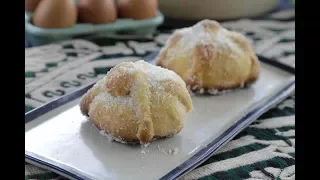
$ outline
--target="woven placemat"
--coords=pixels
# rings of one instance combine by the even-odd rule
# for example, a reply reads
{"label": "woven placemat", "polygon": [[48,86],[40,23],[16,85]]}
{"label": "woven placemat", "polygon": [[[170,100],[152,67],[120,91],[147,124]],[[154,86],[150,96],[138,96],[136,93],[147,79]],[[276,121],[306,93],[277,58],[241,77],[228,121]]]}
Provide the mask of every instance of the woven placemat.
{"label": "woven placemat", "polygon": [[[120,62],[140,59],[149,54],[160,49],[173,30],[157,31],[155,34],[144,36],[126,35],[113,35],[106,38],[94,38],[90,41],[82,40],[75,40],[26,49],[25,84],[25,113],[43,104],[86,85],[105,75],[110,68],[106,65],[106,61],[114,60]],[[183,179],[294,179],[295,169],[295,123],[294,119],[295,109],[295,96],[292,95],[259,118],[256,122],[242,132],[224,147],[219,152],[197,168],[186,175]],[[295,68],[295,10],[288,10],[271,14],[267,18],[259,20],[242,20],[222,23],[224,27],[241,32],[249,39],[258,54],[270,58]],[[63,177],[51,172],[26,164],[25,169],[25,179],[63,179]]]}

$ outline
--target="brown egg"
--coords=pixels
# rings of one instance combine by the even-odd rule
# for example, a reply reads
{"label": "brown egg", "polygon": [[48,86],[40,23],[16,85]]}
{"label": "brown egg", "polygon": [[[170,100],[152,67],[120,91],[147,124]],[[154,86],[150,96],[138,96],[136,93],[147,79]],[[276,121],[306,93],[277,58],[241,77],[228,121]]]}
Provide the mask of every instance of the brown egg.
{"label": "brown egg", "polygon": [[116,21],[117,17],[117,13],[116,6],[114,0],[79,0],[78,8],[78,12],[79,20],[83,22],[89,23],[96,24],[110,23]]}
{"label": "brown egg", "polygon": [[36,26],[43,28],[69,28],[73,26],[76,22],[77,20],[77,12],[76,5],[74,1],[75,0],[42,0],[39,4],[35,10],[33,18],[33,24]]}
{"label": "brown egg", "polygon": [[41,0],[25,0],[25,11],[33,12],[34,11]]}
{"label": "brown egg", "polygon": [[157,15],[158,5],[158,1],[156,0],[118,0],[117,6],[118,10],[118,16],[123,18],[142,19],[152,18],[156,16]]}

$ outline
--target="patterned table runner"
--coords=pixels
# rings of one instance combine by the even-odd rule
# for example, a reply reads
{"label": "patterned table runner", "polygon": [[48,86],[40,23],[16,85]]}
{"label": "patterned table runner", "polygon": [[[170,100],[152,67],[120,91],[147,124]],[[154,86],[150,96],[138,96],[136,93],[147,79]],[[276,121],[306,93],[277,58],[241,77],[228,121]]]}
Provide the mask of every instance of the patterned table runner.
{"label": "patterned table runner", "polygon": [[[29,48],[25,50],[26,57],[25,64],[25,113],[43,104],[86,85],[104,76],[111,67],[121,62],[138,60],[152,52],[157,51],[162,47],[172,31],[160,31],[147,36],[121,35],[111,35],[106,38],[95,38],[91,41],[81,40],[74,40],[37,47]],[[208,160],[197,168],[186,175],[183,179],[284,179],[295,179],[295,167],[295,98],[294,94],[266,113],[237,136]],[[243,20],[221,23],[225,27],[243,33],[250,41],[259,55],[271,58],[293,67],[295,66],[295,31],[294,10],[288,10],[272,14],[265,19],[257,20]],[[26,164],[25,169],[25,179],[65,179],[54,173]]]}

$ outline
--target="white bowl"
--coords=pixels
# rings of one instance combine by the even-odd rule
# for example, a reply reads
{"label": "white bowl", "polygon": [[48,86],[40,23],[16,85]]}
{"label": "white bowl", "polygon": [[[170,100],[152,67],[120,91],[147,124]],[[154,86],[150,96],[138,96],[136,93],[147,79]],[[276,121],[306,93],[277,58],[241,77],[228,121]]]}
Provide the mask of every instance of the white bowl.
{"label": "white bowl", "polygon": [[262,15],[267,12],[272,10],[278,5],[278,0],[159,0],[159,7],[161,12],[167,17],[180,19],[191,20],[197,20],[206,18],[211,19],[220,20],[224,20],[242,18],[247,18]]}

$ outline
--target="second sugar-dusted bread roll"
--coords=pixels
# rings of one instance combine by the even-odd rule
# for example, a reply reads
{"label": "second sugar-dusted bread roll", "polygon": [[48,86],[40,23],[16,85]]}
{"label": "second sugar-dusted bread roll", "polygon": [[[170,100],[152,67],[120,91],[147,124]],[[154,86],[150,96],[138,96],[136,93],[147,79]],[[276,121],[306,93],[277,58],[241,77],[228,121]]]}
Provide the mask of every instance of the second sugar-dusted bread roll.
{"label": "second sugar-dusted bread roll", "polygon": [[224,28],[217,22],[212,20],[202,20],[193,26],[186,28],[176,30],[171,36],[156,58],[156,64],[174,71],[182,77],[182,78],[191,89],[192,91],[202,93],[207,92],[211,94],[218,94],[224,90],[229,90],[253,83],[258,79],[260,72],[260,65],[256,55],[248,40],[241,34]]}

